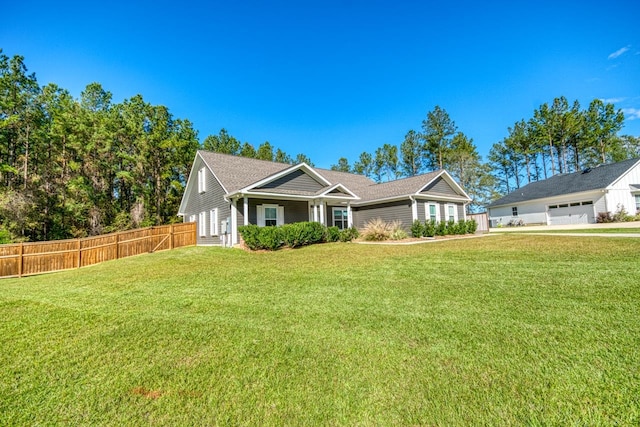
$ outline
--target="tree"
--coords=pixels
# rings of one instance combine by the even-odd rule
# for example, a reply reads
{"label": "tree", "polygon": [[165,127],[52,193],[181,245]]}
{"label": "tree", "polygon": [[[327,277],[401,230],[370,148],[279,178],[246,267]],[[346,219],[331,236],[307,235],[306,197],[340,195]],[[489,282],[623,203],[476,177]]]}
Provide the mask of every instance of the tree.
{"label": "tree", "polygon": [[257,151],[256,152],[255,158],[263,160],[273,161],[274,157],[274,154],[272,145],[267,141],[264,142],[264,143],[259,146]]}
{"label": "tree", "polygon": [[420,136],[415,130],[410,130],[405,136],[404,140],[400,146],[401,160],[401,164],[400,162],[402,172],[407,176],[414,176],[420,174],[424,166],[424,146],[420,140]]}
{"label": "tree", "polygon": [[622,128],[624,121],[624,115],[621,110],[615,111],[613,104],[605,103],[599,99],[594,99],[590,104],[586,114],[586,137],[590,144],[590,148],[594,157],[598,156],[601,163],[607,163],[607,157],[614,152],[616,143],[619,141],[616,137],[617,132]]}
{"label": "tree", "polygon": [[245,142],[241,147],[239,154],[240,156],[245,157],[252,158],[256,158],[257,154],[255,149],[252,145],[247,142]]}
{"label": "tree", "polygon": [[369,178],[373,178],[373,160],[371,154],[367,152],[362,152],[359,157],[359,160],[354,163],[353,169],[353,173],[363,175]]}
{"label": "tree", "polygon": [[455,134],[457,127],[446,111],[438,106],[436,106],[433,111],[427,113],[427,117],[422,123],[423,132],[422,136],[425,143],[426,160],[427,166],[433,170],[445,168],[445,159],[450,146],[451,137]]}
{"label": "tree", "polygon": [[222,128],[217,135],[210,135],[206,137],[203,143],[203,149],[225,154],[236,155],[240,152],[241,145],[239,141],[228,133],[226,129]]}
{"label": "tree", "polygon": [[309,166],[313,167],[314,165],[309,157],[304,154],[300,153],[298,155],[297,153],[295,160],[295,164],[305,163]]}
{"label": "tree", "polygon": [[274,160],[275,162],[282,163],[293,164],[293,159],[286,153],[279,148],[278,148],[275,153]]}
{"label": "tree", "polygon": [[335,171],[346,172],[350,172],[351,168],[347,159],[348,158],[341,157],[338,161],[338,163],[336,164],[331,165],[330,169]]}

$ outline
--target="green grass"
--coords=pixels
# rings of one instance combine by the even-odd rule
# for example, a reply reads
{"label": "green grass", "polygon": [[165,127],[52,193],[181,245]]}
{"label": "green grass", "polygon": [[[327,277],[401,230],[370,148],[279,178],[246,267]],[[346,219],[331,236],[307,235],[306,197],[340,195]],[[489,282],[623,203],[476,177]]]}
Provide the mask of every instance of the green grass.
{"label": "green grass", "polygon": [[640,228],[590,228],[586,229],[574,229],[556,230],[552,230],[528,231],[525,229],[521,231],[513,231],[520,233],[576,233],[583,234],[581,233],[598,234],[636,234],[640,233]]}
{"label": "green grass", "polygon": [[500,235],[409,246],[327,244],[266,254],[198,247],[135,257],[68,272],[0,281],[0,425],[615,425],[640,424],[640,282],[638,278],[639,239],[596,239],[562,236]]}

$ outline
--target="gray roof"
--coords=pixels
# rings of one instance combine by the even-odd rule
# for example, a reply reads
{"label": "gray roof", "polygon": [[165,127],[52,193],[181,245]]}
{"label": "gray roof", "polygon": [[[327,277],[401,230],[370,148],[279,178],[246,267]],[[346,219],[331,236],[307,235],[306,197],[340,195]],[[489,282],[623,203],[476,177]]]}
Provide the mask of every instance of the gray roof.
{"label": "gray roof", "polygon": [[[376,200],[412,195],[417,193],[426,185],[438,176],[443,171],[437,171],[408,178],[400,179],[383,183],[377,183],[365,176],[361,175],[313,167],[312,169],[332,185],[325,187],[322,191],[336,184],[341,184],[360,198],[359,203]],[[201,150],[198,152],[229,194],[233,193],[264,179],[292,167],[293,165],[230,155]],[[305,195],[305,192],[295,192],[295,194]]]}
{"label": "gray roof", "polygon": [[490,204],[489,207],[493,207],[540,199],[568,194],[599,190],[604,189],[613,183],[640,161],[640,159],[630,159],[621,162],[603,165],[590,169],[569,174],[559,174],[545,180],[530,183],[514,191]]}

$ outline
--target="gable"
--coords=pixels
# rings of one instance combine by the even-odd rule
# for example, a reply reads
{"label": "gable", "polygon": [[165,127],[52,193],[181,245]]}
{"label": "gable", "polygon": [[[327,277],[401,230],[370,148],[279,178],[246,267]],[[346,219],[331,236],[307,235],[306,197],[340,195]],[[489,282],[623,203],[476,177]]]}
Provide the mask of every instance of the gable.
{"label": "gable", "polygon": [[457,196],[459,195],[456,191],[446,180],[441,177],[438,177],[421,191],[421,194],[430,194],[435,193],[449,195]]}
{"label": "gable", "polygon": [[272,181],[255,188],[255,190],[265,190],[305,192],[314,193],[326,187],[306,172],[300,169],[297,169]]}
{"label": "gable", "polygon": [[348,196],[352,196],[340,188],[336,188],[331,191],[325,194],[328,195],[333,195]]}

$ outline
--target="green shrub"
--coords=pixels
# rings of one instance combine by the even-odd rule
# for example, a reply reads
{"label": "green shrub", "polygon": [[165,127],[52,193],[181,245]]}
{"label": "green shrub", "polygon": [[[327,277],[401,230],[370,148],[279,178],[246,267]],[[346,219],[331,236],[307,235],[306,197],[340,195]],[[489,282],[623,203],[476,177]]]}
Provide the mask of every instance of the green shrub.
{"label": "green shrub", "polygon": [[244,242],[247,247],[252,250],[257,250],[262,249],[260,245],[260,241],[258,237],[260,234],[261,227],[254,225],[246,225],[238,227],[238,230],[241,235]]}
{"label": "green shrub", "polygon": [[478,225],[476,221],[473,219],[471,219],[466,221],[466,233],[471,234],[475,234],[475,233],[477,230]]}
{"label": "green shrub", "polygon": [[411,233],[412,237],[421,237],[425,235],[425,225],[427,225],[423,223],[419,220],[415,220],[412,225],[411,228]]}
{"label": "green shrub", "polygon": [[11,235],[8,230],[7,231],[4,227],[0,226],[0,244],[6,244],[11,243],[12,240]]}
{"label": "green shrub", "polygon": [[436,235],[436,231],[437,223],[435,220],[427,220],[425,223],[423,236],[428,237],[433,237]]}
{"label": "green shrub", "polygon": [[444,221],[439,221],[441,222],[438,222],[435,228],[435,235],[440,236],[444,236],[448,234],[447,225],[448,224]]}
{"label": "green shrub", "polygon": [[391,233],[390,231],[390,238],[394,240],[400,240],[405,239],[409,236],[408,235],[402,224],[402,222],[398,220],[397,220],[390,224]]}
{"label": "green shrub", "polygon": [[454,226],[454,234],[459,235],[463,235],[467,233],[467,229],[466,222],[464,219],[460,219]]}
{"label": "green shrub", "polygon": [[332,226],[327,228],[325,236],[325,241],[330,243],[332,242],[336,242],[340,240],[341,240],[342,234],[341,230],[336,226]]}
{"label": "green shrub", "polygon": [[279,248],[283,245],[283,234],[282,227],[272,226],[268,226],[266,227],[260,227],[260,231],[258,235],[258,241],[261,249],[271,250],[275,250]]}
{"label": "green shrub", "polygon": [[340,231],[339,241],[344,242],[349,242],[359,237],[359,233],[357,229],[355,227],[351,227]]}
{"label": "green shrub", "polygon": [[280,226],[284,245],[293,248],[322,242],[325,240],[326,228],[317,222],[299,222],[297,223],[288,224]]}

